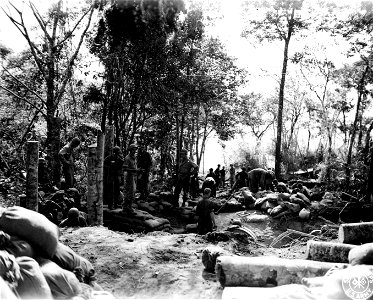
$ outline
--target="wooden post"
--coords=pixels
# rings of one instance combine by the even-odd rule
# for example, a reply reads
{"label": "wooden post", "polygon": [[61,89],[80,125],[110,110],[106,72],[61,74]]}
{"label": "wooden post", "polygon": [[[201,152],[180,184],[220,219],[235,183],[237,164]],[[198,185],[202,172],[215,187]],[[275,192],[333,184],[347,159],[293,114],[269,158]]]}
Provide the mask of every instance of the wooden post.
{"label": "wooden post", "polygon": [[[114,131],[113,126],[108,125],[110,126],[106,126],[105,133],[104,153],[104,158],[112,154],[112,151],[114,143]],[[104,167],[103,174],[103,199],[105,204],[107,204],[105,200],[106,198],[107,200],[109,182],[108,181],[108,171],[107,167]]]}
{"label": "wooden post", "polygon": [[88,178],[87,183],[88,187],[87,200],[88,222],[88,225],[96,225],[98,213],[97,208],[97,204],[98,194],[96,181],[97,181],[96,167],[97,159],[96,152],[97,154],[97,148],[96,144],[88,146],[88,159],[87,163],[88,165],[87,170],[88,168]]}
{"label": "wooden post", "polygon": [[27,170],[26,181],[26,195],[27,199],[25,208],[38,212],[38,173],[39,151],[39,141],[28,141],[26,145],[26,166]]}
{"label": "wooden post", "polygon": [[104,156],[105,134],[102,134],[104,133],[100,131],[98,132],[97,141],[97,146],[96,157],[97,155],[96,164],[96,175],[97,195],[97,225],[103,225],[103,174]]}
{"label": "wooden post", "polygon": [[87,199],[88,221],[88,225],[103,225],[103,175],[104,149],[105,135],[99,130],[97,138],[97,143],[92,145],[88,147],[88,194]]}

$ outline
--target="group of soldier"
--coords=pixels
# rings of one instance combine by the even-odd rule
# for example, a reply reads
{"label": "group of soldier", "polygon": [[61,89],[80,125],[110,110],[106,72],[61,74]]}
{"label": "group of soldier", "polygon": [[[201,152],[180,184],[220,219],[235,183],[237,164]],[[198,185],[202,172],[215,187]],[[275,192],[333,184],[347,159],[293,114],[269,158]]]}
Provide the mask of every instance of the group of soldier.
{"label": "group of soldier", "polygon": [[[130,214],[134,213],[132,206],[135,196],[136,189],[140,191],[141,198],[146,199],[149,193],[149,176],[152,165],[152,159],[150,154],[146,149],[144,144],[131,144],[128,148],[128,152],[127,156],[123,157],[119,146],[113,147],[111,154],[104,158],[104,168],[105,172],[104,189],[105,197],[109,209],[117,208],[122,206],[124,212]],[[74,186],[74,173],[73,150],[79,146],[80,142],[79,138],[75,137],[59,151],[59,156],[62,166],[65,182],[65,190]],[[125,171],[124,182],[124,202],[120,197],[120,188],[122,180],[122,175]]]}

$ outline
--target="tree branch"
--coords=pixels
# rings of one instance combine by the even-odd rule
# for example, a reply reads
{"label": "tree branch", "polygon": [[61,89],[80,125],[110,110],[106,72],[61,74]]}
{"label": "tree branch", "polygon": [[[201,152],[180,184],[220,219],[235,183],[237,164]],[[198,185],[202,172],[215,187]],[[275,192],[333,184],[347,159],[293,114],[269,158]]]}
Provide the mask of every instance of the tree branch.
{"label": "tree branch", "polygon": [[8,70],[3,66],[2,65],[3,70],[9,74],[12,78],[18,82],[27,89],[27,90],[33,94],[41,101],[42,105],[46,105],[45,101],[43,100],[41,96],[31,89],[23,82],[10,73],[9,70]]}
{"label": "tree branch", "polygon": [[42,111],[42,110],[44,106],[43,104],[41,107],[37,107],[36,105],[29,101],[24,97],[22,97],[18,95],[12,91],[5,87],[1,85],[0,84],[0,88],[4,89],[6,91],[15,97],[25,102],[34,108],[42,113],[45,118],[46,116]]}
{"label": "tree branch", "polygon": [[91,21],[94,9],[93,4],[90,9],[90,12],[88,20],[87,25],[81,35],[80,38],[78,45],[74,53],[70,59],[67,67],[64,73],[61,87],[60,87],[58,92],[56,93],[55,106],[57,106],[59,102],[62,97],[64,90],[68,81],[71,77],[71,74],[74,63],[79,51],[82,44],[87,31],[88,31]]}

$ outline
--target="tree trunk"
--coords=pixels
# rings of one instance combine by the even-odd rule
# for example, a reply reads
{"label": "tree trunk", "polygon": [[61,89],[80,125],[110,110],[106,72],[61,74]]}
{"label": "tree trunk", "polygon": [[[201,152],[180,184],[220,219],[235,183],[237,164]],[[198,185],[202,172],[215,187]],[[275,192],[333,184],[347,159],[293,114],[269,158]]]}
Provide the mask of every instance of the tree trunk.
{"label": "tree trunk", "polygon": [[39,150],[39,141],[28,141],[26,145],[26,164],[27,168],[26,183],[26,204],[25,208],[38,212],[38,172]]}
{"label": "tree trunk", "polygon": [[352,248],[356,247],[355,245],[336,243],[328,242],[324,242],[318,241],[310,240],[307,242],[306,259],[311,260],[318,261],[331,262],[344,263],[348,263],[348,256],[349,252]]}
{"label": "tree trunk", "polygon": [[370,160],[369,171],[367,180],[366,197],[366,198],[373,207],[373,196],[372,198],[373,192],[373,147],[371,147],[370,156]]}
{"label": "tree trunk", "polygon": [[364,91],[365,79],[367,73],[369,69],[369,65],[367,65],[365,69],[359,82],[358,89],[358,96],[356,108],[355,117],[351,133],[350,140],[346,162],[345,172],[346,174],[346,186],[348,187],[350,183],[351,169],[350,171],[352,159],[352,153],[357,127],[360,117],[360,110],[363,95]]}
{"label": "tree trunk", "polygon": [[[281,153],[282,133],[283,119],[283,110],[284,94],[286,77],[288,58],[288,50],[291,37],[293,30],[293,25],[289,24],[287,35],[285,42],[284,53],[282,70],[280,86],[279,95],[278,113],[277,120],[277,137],[276,142],[275,165],[275,172],[276,178],[280,179],[281,175],[281,162],[282,158]],[[293,7],[291,17],[289,22],[293,22],[295,9]]]}
{"label": "tree trunk", "polygon": [[217,258],[215,271],[218,279],[223,287],[238,286],[263,287],[270,286],[279,286],[294,283],[301,283],[303,277],[313,277],[324,276],[333,266],[342,266],[346,268],[347,264],[321,262],[298,259],[285,259],[274,257],[249,257],[227,256],[221,256]]}
{"label": "tree trunk", "polygon": [[97,147],[96,154],[97,152],[96,167],[96,171],[97,199],[97,207],[96,205],[97,210],[96,225],[103,225],[103,174],[104,156],[105,134],[101,131],[98,132],[97,141]]}
{"label": "tree trunk", "polygon": [[60,136],[62,119],[58,117],[49,117],[47,120],[47,130],[48,138],[47,136],[48,141],[49,155],[52,159],[51,160],[51,164],[50,169],[52,178],[51,178],[53,185],[59,184],[61,176],[61,165],[58,156],[59,151],[61,147],[60,140]]}
{"label": "tree trunk", "polygon": [[[106,132],[105,136],[104,149],[104,158],[112,154],[112,152],[114,141],[114,131],[113,126],[109,125],[111,126],[107,126],[105,132]],[[104,190],[103,193],[103,198],[104,200],[107,199],[107,193],[106,188],[108,185],[109,184],[108,179],[108,170],[105,166],[103,169],[103,186]]]}
{"label": "tree trunk", "polygon": [[93,144],[88,147],[88,160],[87,162],[88,166],[87,168],[88,172],[88,176],[87,185],[88,183],[87,192],[87,201],[88,221],[88,225],[92,225],[96,224],[98,215],[98,201],[97,178],[96,170],[97,160],[97,145]]}

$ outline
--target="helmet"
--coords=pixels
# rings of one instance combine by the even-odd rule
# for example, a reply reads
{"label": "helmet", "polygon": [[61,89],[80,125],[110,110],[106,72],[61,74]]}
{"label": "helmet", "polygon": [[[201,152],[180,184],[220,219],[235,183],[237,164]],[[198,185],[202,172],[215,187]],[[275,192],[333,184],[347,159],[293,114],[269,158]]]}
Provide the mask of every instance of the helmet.
{"label": "helmet", "polygon": [[78,218],[79,216],[79,210],[76,208],[75,207],[71,208],[68,212],[68,218]]}

